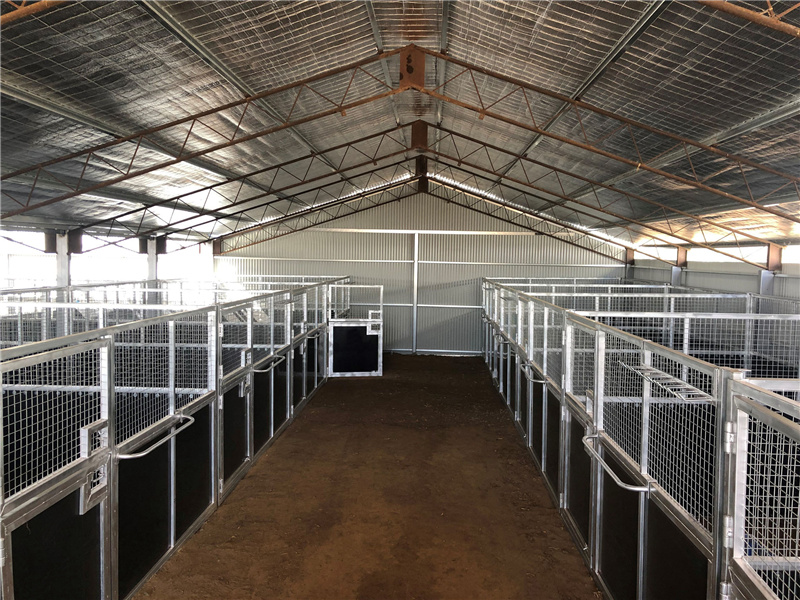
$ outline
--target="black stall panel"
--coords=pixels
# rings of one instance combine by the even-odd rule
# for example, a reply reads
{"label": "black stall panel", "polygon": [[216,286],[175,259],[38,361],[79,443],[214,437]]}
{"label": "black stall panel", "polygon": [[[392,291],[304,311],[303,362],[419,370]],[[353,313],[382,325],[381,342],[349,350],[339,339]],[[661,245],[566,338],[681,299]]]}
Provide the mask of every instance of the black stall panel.
{"label": "black stall panel", "polygon": [[333,373],[369,373],[377,371],[379,366],[379,335],[367,335],[367,325],[361,326],[339,326],[333,325]]}
{"label": "black stall panel", "polygon": [[[635,600],[637,596],[637,578],[639,493],[626,490],[618,486],[610,476],[603,472],[603,491],[601,503],[601,541],[600,574],[616,600]],[[625,482],[624,472],[618,463],[609,453],[605,453],[604,459]]]}
{"label": "black stall panel", "polygon": [[246,397],[239,396],[240,385],[233,388],[224,393],[223,410],[223,476],[226,482],[247,458],[248,445],[247,426],[247,414]]}
{"label": "black stall panel", "polygon": [[[543,422],[544,384],[534,383],[532,386],[532,402],[531,417],[532,421],[531,434],[531,447],[535,456],[541,463],[542,453],[543,431]],[[538,371],[534,371],[534,378],[538,380],[542,379]]]}
{"label": "black stall panel", "polygon": [[211,414],[212,406],[209,405],[193,413],[194,423],[175,438],[176,460],[175,486],[176,506],[176,540],[184,534],[212,502],[212,467],[211,456],[212,450],[211,441],[212,437]]}
{"label": "black stall panel", "polygon": [[[169,448],[169,444],[163,444],[146,455],[135,459],[120,460],[118,470],[118,487],[119,491],[118,510],[119,530],[118,551],[119,594],[121,598],[130,593],[133,589],[168,550],[170,541]],[[137,448],[134,453],[145,449]]]}
{"label": "black stall panel", "polygon": [[317,338],[309,338],[306,343],[306,351],[305,390],[305,396],[308,397],[314,391],[316,386],[317,356]]}
{"label": "black stall panel", "polygon": [[546,457],[546,463],[544,471],[553,489],[557,492],[558,488],[559,457],[560,439],[561,405],[557,397],[548,390],[547,395],[547,418],[546,429],[547,433],[546,448],[547,452]]}
{"label": "black stall panel", "polygon": [[12,532],[14,596],[16,600],[52,600],[58,598],[101,599],[101,575],[100,504],[83,515],[79,515],[80,491],[75,491]]}
{"label": "black stall panel", "polygon": [[326,349],[327,345],[325,341],[326,337],[321,337],[317,340],[316,353],[316,360],[317,380],[318,384],[322,382],[325,377],[327,367],[326,358]]}
{"label": "black stall panel", "polygon": [[509,354],[509,359],[507,368],[508,370],[508,392],[506,400],[510,410],[515,415],[517,406],[516,405],[517,373],[517,357],[515,353],[510,351]]}
{"label": "black stall panel", "polygon": [[297,407],[302,401],[304,394],[303,386],[304,380],[304,356],[302,350],[302,346],[296,346],[293,351],[293,358],[292,369],[293,375],[292,398],[293,407]]}
{"label": "black stall panel", "polygon": [[569,456],[568,488],[567,499],[569,511],[575,521],[585,543],[589,541],[589,536],[591,501],[591,459],[586,451],[582,440],[585,435],[585,430],[582,423],[573,417],[570,423]]}
{"label": "black stall panel", "polygon": [[277,431],[278,429],[288,418],[287,399],[287,361],[283,360],[273,370],[273,431]]}
{"label": "black stall panel", "polygon": [[271,436],[271,423],[272,415],[271,398],[272,394],[271,385],[272,377],[271,372],[263,373],[254,373],[252,393],[253,395],[253,420],[254,448],[256,452],[262,448],[269,440]]}
{"label": "black stall panel", "polygon": [[530,440],[530,435],[528,421],[528,414],[529,382],[525,375],[524,371],[520,368],[518,375],[520,384],[519,389],[519,399],[518,403],[519,409],[519,421],[528,438],[528,443]]}
{"label": "black stall panel", "polygon": [[647,526],[647,549],[646,596],[647,600],[670,600],[678,598],[682,600],[704,600],[706,596],[709,561],[654,502],[650,501],[648,505]]}

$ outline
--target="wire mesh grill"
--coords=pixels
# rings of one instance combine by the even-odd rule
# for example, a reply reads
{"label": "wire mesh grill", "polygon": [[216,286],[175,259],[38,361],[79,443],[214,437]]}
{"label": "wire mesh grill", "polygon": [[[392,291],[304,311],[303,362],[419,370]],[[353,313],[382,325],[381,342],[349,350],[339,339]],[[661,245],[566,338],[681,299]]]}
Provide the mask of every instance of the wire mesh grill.
{"label": "wire mesh grill", "polygon": [[227,375],[245,364],[246,352],[249,348],[248,331],[249,313],[246,307],[227,309],[221,312],[222,334],[221,344],[222,352],[221,364],[223,374]]}
{"label": "wire mesh grill", "polygon": [[132,328],[115,334],[114,341],[116,420],[115,439],[120,443],[169,415],[170,393],[170,378],[169,373],[170,353],[169,326],[167,322],[162,322],[149,326]]}
{"label": "wire mesh grill", "polygon": [[182,408],[214,388],[213,357],[209,355],[216,351],[211,343],[213,323],[210,322],[208,313],[204,312],[199,314],[174,319],[174,347],[172,360],[174,365],[175,404],[177,409]]}
{"label": "wire mesh grill", "polygon": [[745,559],[777,597],[783,600],[796,600],[800,595],[800,494],[800,443],[753,416],[748,416],[747,453],[747,468],[745,486],[744,533]]}
{"label": "wire mesh grill", "polygon": [[593,393],[595,385],[595,334],[574,326],[573,331],[573,341],[570,359],[572,365],[571,382],[572,393],[588,407],[588,393]]}
{"label": "wire mesh grill", "polygon": [[43,362],[30,366],[3,373],[3,492],[6,499],[16,494],[80,458],[80,429],[101,418],[101,405],[100,348],[77,352],[67,357],[51,359],[43,358]]}
{"label": "wire mesh grill", "polygon": [[717,404],[710,402],[688,402],[670,398],[658,398],[655,394],[650,406],[649,453],[649,473],[669,495],[673,497],[693,518],[709,532],[713,531],[713,519],[716,476],[715,459],[717,444]]}
{"label": "wire mesh grill", "polygon": [[606,432],[637,464],[641,464],[642,438],[642,404],[644,380],[640,374],[630,368],[629,365],[639,365],[642,360],[641,349],[635,344],[618,336],[606,333],[606,344],[604,374],[603,427]]}
{"label": "wire mesh grill", "polygon": [[253,363],[257,362],[273,353],[274,348],[273,343],[274,320],[273,319],[275,298],[271,297],[257,300],[253,304],[252,323]]}
{"label": "wire mesh grill", "polygon": [[529,305],[532,309],[533,321],[531,345],[532,349],[530,355],[533,362],[541,368],[543,367],[545,333],[544,308],[541,304],[529,301]]}
{"label": "wire mesh grill", "polygon": [[548,312],[547,341],[547,376],[551,378],[557,385],[561,385],[563,368],[562,361],[562,337],[565,325],[565,313],[551,308]]}

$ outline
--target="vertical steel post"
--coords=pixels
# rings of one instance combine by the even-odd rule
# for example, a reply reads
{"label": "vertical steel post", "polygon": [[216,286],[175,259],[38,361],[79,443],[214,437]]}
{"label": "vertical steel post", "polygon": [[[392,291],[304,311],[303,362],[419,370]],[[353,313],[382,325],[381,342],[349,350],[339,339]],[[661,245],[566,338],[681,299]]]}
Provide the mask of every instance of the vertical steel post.
{"label": "vertical steel post", "polygon": [[[102,519],[100,524],[102,544],[101,548],[103,596],[105,600],[118,600],[118,504],[119,496],[117,470],[118,465],[116,435],[117,421],[115,391],[115,349],[113,336],[107,336],[108,344],[105,349],[105,356],[101,355],[100,385],[101,390],[101,403],[105,404],[106,416],[108,425],[106,434],[108,447],[111,453],[106,474],[107,495],[100,513]],[[106,401],[102,400],[104,394]]]}
{"label": "vertical steel post", "polygon": [[[175,320],[169,320],[168,326],[168,415],[175,415],[177,410],[176,391],[176,324]],[[169,490],[170,512],[169,522],[170,534],[170,547],[174,546],[176,542],[176,472],[177,468],[176,459],[177,444],[175,436],[168,441],[169,471]],[[171,427],[170,433],[174,432],[175,427]]]}
{"label": "vertical steel post", "polygon": [[413,233],[413,243],[414,247],[413,252],[413,272],[412,323],[412,353],[416,355],[418,346],[418,295],[419,273],[419,233]]}

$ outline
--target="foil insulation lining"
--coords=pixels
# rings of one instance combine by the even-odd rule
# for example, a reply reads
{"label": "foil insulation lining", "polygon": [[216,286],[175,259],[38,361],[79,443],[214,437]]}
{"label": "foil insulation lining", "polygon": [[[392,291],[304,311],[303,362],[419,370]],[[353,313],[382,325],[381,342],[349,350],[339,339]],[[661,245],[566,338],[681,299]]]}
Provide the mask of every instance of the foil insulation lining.
{"label": "foil insulation lining", "polygon": [[[589,78],[648,7],[646,2],[449,2],[446,41],[442,34],[443,2],[373,2],[379,41],[387,51],[412,43],[438,51],[445,42],[449,56],[569,96],[590,81],[581,99],[607,110],[701,142],[800,99],[798,41],[697,4],[672,2],[598,78]],[[241,99],[244,92],[137,4],[126,2],[69,3],[3,27],[2,80],[71,114],[112,125],[116,132],[132,133]],[[460,133],[522,154],[537,137],[535,133],[415,92],[404,93],[211,153],[194,162],[162,169],[105,189],[102,194],[78,196],[5,221],[2,227],[31,227],[52,219],[78,226],[242,174],[394,127],[396,114],[402,124],[423,119]],[[354,2],[169,2],[161,6],[205,50],[254,91],[271,90],[373,56],[378,48],[366,5]],[[625,178],[614,186],[770,239],[798,238],[798,224],[668,180],[543,136],[528,156],[602,182]],[[4,173],[110,140],[108,133],[2,95],[2,168]],[[800,122],[797,116],[719,142],[719,147],[800,177]],[[427,57],[425,87],[435,89],[444,80],[443,94],[469,104],[490,103],[509,92],[509,83],[479,74],[473,82],[457,76],[462,67]],[[616,123],[602,116],[565,112],[549,130],[576,140],[602,140],[601,149],[628,156],[635,150],[626,131],[611,133]],[[765,197],[788,214],[800,217],[800,205],[791,189],[775,190],[775,181],[758,172],[727,171],[713,175],[713,185],[741,196]],[[246,132],[277,126],[280,117],[312,115],[330,105],[315,93],[285,92],[268,97],[268,110],[250,110],[241,123]],[[372,95],[398,83],[399,64],[396,56],[364,67],[369,74],[351,82],[348,75],[328,78],[315,87],[328,98],[341,97],[347,88],[358,98]],[[540,192],[520,194],[518,184],[498,184],[484,173],[457,172],[443,162],[434,168],[562,219],[579,218],[556,198]],[[231,128],[241,115],[233,110],[210,117],[187,144],[201,147]],[[700,155],[672,161],[666,168],[672,174],[705,176],[719,172],[719,159]],[[614,209],[623,217],[664,224],[651,204],[632,202]],[[657,135],[637,135],[634,146],[647,159],[669,151],[670,142]],[[534,108],[537,123],[545,123],[564,107],[557,99],[540,97]],[[581,224],[621,232],[609,216],[578,207],[586,213]],[[153,136],[170,153],[182,146],[179,130]],[[334,178],[348,194],[369,178],[356,174]],[[503,113],[524,121],[526,108],[518,99],[504,102]],[[223,227],[260,219],[259,209],[219,221]],[[199,198],[188,201],[198,209],[227,210],[222,198],[205,205]],[[692,220],[676,221],[688,237],[701,235]],[[582,181],[566,179],[566,193],[586,193]],[[477,153],[472,159],[482,167],[497,170],[497,162]],[[110,172],[95,164],[87,175],[102,181]],[[244,197],[261,193],[263,182],[247,185]],[[144,149],[141,161],[158,161],[160,153]],[[76,177],[74,165],[57,174],[68,180]],[[106,156],[112,162],[124,162],[126,151]],[[322,176],[327,168],[318,164],[309,176]],[[156,214],[147,214],[148,223],[160,224]],[[207,227],[198,225],[198,235],[208,235]],[[508,163],[512,177],[521,167]],[[13,180],[2,184],[13,195]]]}

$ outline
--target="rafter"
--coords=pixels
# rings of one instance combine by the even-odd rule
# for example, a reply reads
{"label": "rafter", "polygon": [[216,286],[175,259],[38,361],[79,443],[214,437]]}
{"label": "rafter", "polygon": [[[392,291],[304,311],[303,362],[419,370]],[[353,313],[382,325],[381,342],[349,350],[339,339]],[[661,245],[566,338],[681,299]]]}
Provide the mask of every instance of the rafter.
{"label": "rafter", "polygon": [[40,0],[36,1],[22,0],[15,1],[9,0],[5,0],[5,5],[13,7],[13,9],[0,15],[0,27],[7,26],[11,23],[19,19],[29,16],[35,15],[65,3],[65,0]]}
{"label": "rafter", "polygon": [[[769,245],[769,241],[706,218],[696,216],[640,195],[629,193],[567,170],[550,165],[541,161],[518,155],[504,149],[442,128],[445,136],[442,141],[449,141],[453,146],[456,155],[430,149],[431,153],[452,163],[462,164],[497,178],[502,182],[508,181],[551,196],[558,200],[545,199],[549,208],[574,204],[622,221],[605,221],[609,227],[628,228],[627,223],[637,226],[643,235],[670,245],[681,242],[718,251],[713,245],[683,235],[670,218],[681,219],[683,224],[688,218],[699,230],[703,238],[714,242],[732,239],[738,245],[740,241]],[[644,221],[632,215],[619,212],[614,207],[633,207],[632,201],[641,202],[655,207],[665,225]],[[490,151],[496,155],[505,155],[505,160],[521,163],[520,173],[516,175],[501,167],[494,170],[477,161],[478,150],[485,155]],[[595,193],[585,201],[578,199],[573,192],[566,192],[569,183],[575,181],[586,183]],[[598,188],[613,194],[601,200],[597,193]],[[741,260],[738,256],[720,251],[727,256]],[[537,172],[533,179],[529,174],[529,170]],[[468,147],[460,152],[459,145]],[[474,159],[465,156],[468,152]],[[524,165],[532,165],[528,170]],[[758,263],[749,263],[761,267]]]}
{"label": "rafter", "polygon": [[754,23],[789,35],[795,38],[800,38],[800,28],[787,22],[782,19],[786,14],[800,7],[800,2],[797,2],[789,9],[777,14],[772,10],[771,5],[766,11],[760,12],[752,10],[741,5],[737,2],[730,2],[723,0],[698,0],[698,3],[714,9],[749,21]]}
{"label": "rafter", "polygon": [[[462,71],[449,81],[462,78],[477,101],[466,101],[449,97],[435,89],[431,90],[419,85],[411,85],[417,91],[476,113],[482,119],[486,117],[547,137],[567,145],[601,156],[692,188],[731,200],[800,224],[800,218],[770,206],[759,204],[760,197],[743,197],[710,185],[708,178],[702,179],[696,174],[676,174],[653,166],[649,163],[664,153],[662,149],[657,156],[641,156],[635,136],[653,135],[672,146],[667,151],[677,148],[697,148],[716,161],[741,171],[743,185],[749,189],[746,170],[771,176],[774,187],[765,197],[788,185],[790,194],[800,200],[800,178],[791,175],[753,161],[635,121],[583,102],[470,64],[426,49],[418,48],[421,53],[446,60],[461,67]],[[533,108],[538,97],[552,98],[570,104],[582,133],[582,139],[578,140],[544,130],[538,124]],[[602,148],[592,143],[581,119],[600,117],[616,123],[624,134],[634,141],[626,156]],[[477,80],[487,78],[508,84],[502,90],[503,96],[499,98],[486,96]],[[523,115],[519,114],[518,104],[523,102],[528,107]],[[509,102],[513,95],[515,102]],[[486,86],[495,89],[499,86]]]}
{"label": "rafter", "polygon": [[414,177],[398,184],[393,184],[350,197],[329,202],[322,206],[299,211],[247,230],[221,236],[214,239],[221,245],[220,253],[224,254],[310,228],[379,206],[398,201],[417,194],[416,183],[418,178]]}
{"label": "rafter", "polygon": [[[160,24],[217,73],[238,89],[246,97],[251,97],[257,95],[257,90],[249,85],[204,44],[177,20],[164,8],[170,3],[138,0],[138,4],[147,12],[157,20]],[[300,144],[312,152],[319,152],[314,144],[295,128],[291,127],[286,130],[288,134]],[[283,119],[279,112],[263,97],[254,101],[256,105],[268,115],[279,122]]]}
{"label": "rafter", "polygon": [[[800,100],[796,99],[784,105],[766,112],[756,117],[716,133],[701,140],[702,145],[715,146],[732,140],[736,138],[800,115]],[[699,148],[693,147],[689,149],[680,148],[664,154],[651,162],[652,166],[662,168],[685,158],[687,153],[690,157],[700,152]],[[614,186],[635,176],[641,172],[637,169],[631,169],[623,173],[602,182],[606,185]],[[592,192],[588,186],[577,191],[573,194],[579,198]]]}
{"label": "rafter", "polygon": [[[2,193],[7,203],[12,202],[19,207],[5,212],[1,217],[6,218],[48,205],[194,159],[205,155],[329,116],[339,114],[376,100],[389,97],[401,91],[382,85],[377,91],[374,85],[369,85],[367,93],[358,94],[352,82],[360,77],[378,81],[365,69],[381,59],[398,54],[399,50],[380,55],[303,80],[190,116],[97,146],[5,175],[0,179],[5,183]],[[252,133],[244,133],[243,122],[248,112],[265,115],[255,104],[256,100],[279,95],[294,101],[290,113],[275,125],[257,130]],[[154,132],[184,141],[181,150],[175,159],[143,163],[137,151],[143,141],[156,142],[150,137]],[[345,92],[340,99],[326,100],[330,107],[308,115],[296,106],[304,91],[314,92],[314,84],[321,81],[339,84]],[[37,201],[34,196],[39,178],[62,184],[65,191],[61,195]],[[202,120],[211,116],[224,118],[235,125],[222,134],[210,135]],[[17,176],[33,172],[34,184],[26,186],[23,182],[21,191],[12,196],[7,190],[8,183],[13,184]],[[64,170],[71,171],[78,180],[76,186],[65,185],[61,179]],[[109,161],[103,154],[122,151],[122,156],[110,170],[107,165]],[[87,169],[106,177],[101,181],[85,178]],[[191,135],[195,127],[206,130],[203,137]],[[136,142],[135,149],[130,153],[130,141]],[[193,150],[187,151],[187,145]]]}
{"label": "rafter", "polygon": [[[611,49],[606,53],[593,70],[578,86],[570,96],[571,100],[580,100],[587,90],[592,87],[597,80],[601,78],[608,68],[622,56],[629,46],[635,42],[665,10],[669,4],[669,1],[659,0],[647,4],[639,17],[628,29]],[[555,126],[566,113],[570,105],[563,102],[560,107],[541,128],[548,131]],[[525,156],[543,140],[541,134],[536,134],[519,155]],[[515,162],[508,165],[507,170],[513,169]],[[499,178],[496,183],[500,182]]]}
{"label": "rafter", "polygon": [[[224,203],[225,219],[281,201],[297,201],[296,198],[284,196],[286,192],[294,192],[299,188],[341,175],[347,180],[350,173],[368,166],[377,166],[377,162],[404,155],[409,149],[394,137],[401,128],[396,127],[349,143],[338,145],[316,153],[260,169],[228,181],[207,186],[161,201],[158,206],[163,210],[183,210],[187,206],[191,206],[197,215],[214,217],[199,224],[204,225],[218,218],[217,211],[194,207],[195,203],[211,204]],[[110,227],[131,222],[134,218],[138,218],[139,226],[131,232],[134,236],[149,235],[164,232],[182,231],[186,222],[195,218],[176,217],[153,229],[143,225],[144,216],[152,207],[130,211],[88,224],[84,228]],[[328,154],[335,158],[336,171],[311,175],[320,157]],[[245,183],[256,177],[263,178],[270,181],[260,187],[265,191],[252,194],[241,195]],[[276,196],[278,200],[268,200]]]}
{"label": "rafter", "polygon": [[625,248],[624,244],[613,242],[571,225],[536,213],[522,206],[470,190],[461,189],[456,182],[446,182],[431,179],[431,190],[428,194],[447,202],[459,205],[539,234],[556,239],[561,242],[602,256],[618,262],[623,262],[620,258],[604,251],[610,246]]}
{"label": "rafter", "polygon": [[[406,181],[411,177],[410,168],[403,166],[409,164],[409,159],[404,158],[393,163],[383,164],[365,172],[351,173],[351,179],[366,178],[368,183],[357,189],[351,181],[338,180],[307,189],[295,195],[284,209],[279,206],[288,202],[283,199],[271,199],[230,212],[224,220],[213,218],[202,220],[194,218],[167,226],[162,224],[156,227],[142,230],[111,242],[106,245],[116,245],[134,237],[150,236],[167,233],[173,238],[180,233],[198,236],[207,241],[223,235],[237,235],[252,228],[258,229],[265,220],[272,224],[274,217],[289,217],[297,211],[297,206],[303,211],[322,210],[329,202],[355,196],[364,190],[381,187],[395,180]],[[249,213],[260,212],[260,217],[253,219],[245,219]],[[203,233],[198,230],[211,226],[211,233]],[[394,169],[389,176],[381,174],[389,169]],[[256,220],[258,224],[252,226],[252,220]],[[229,224],[233,219],[234,225]]]}
{"label": "rafter", "polygon": [[[672,181],[733,200],[795,222],[800,222],[800,218],[758,203],[764,197],[746,199],[714,187],[705,172],[699,175],[691,158],[688,164],[694,173],[694,181],[681,174],[667,172],[652,166],[660,157],[676,149],[701,155],[727,167],[740,170],[745,188],[750,188],[746,173],[757,173],[778,186],[764,195],[772,201],[777,190],[800,194],[799,179],[753,161],[633,121],[573,99],[457,61],[443,54],[410,46],[292,84],[136,134],[126,138],[3,176],[3,194],[12,197],[8,184],[18,183],[14,189],[19,197],[20,182],[14,180],[24,175],[33,179],[25,199],[14,198],[22,207],[5,213],[6,218],[111,185],[301,124],[339,113],[411,89],[478,113],[481,118],[489,117],[646,171]],[[431,90],[424,87],[424,55],[459,66],[462,71],[451,78],[467,77],[478,100],[469,102],[445,96],[439,88]],[[582,141],[540,130],[535,115],[536,99],[539,95],[563,101],[573,109],[583,132]],[[183,142],[183,150],[171,161],[141,164],[136,162],[136,152],[124,161],[110,151],[119,151],[120,144],[135,141],[136,149],[155,132],[170,134]],[[249,112],[262,115],[254,100],[284,93],[283,100],[293,106],[282,122],[260,129],[241,125]],[[619,155],[599,147],[602,142],[591,140],[583,124],[588,118],[601,119],[602,131],[608,131],[609,123],[634,142],[630,149],[634,157]],[[415,62],[417,70],[395,89],[381,82],[378,61],[399,54]],[[343,98],[331,100],[316,92],[315,103],[321,98],[330,103],[330,108],[310,112],[303,108],[302,94],[315,92],[314,86],[324,79],[326,86],[339,85]],[[209,128],[203,118],[225,116],[234,124],[222,135],[225,140],[207,134],[201,139],[190,138],[193,128]],[[643,134],[660,139],[659,156],[642,156],[635,137]],[[602,200],[578,202],[574,195],[561,190],[562,200],[608,214],[609,206]],[[653,201],[583,178],[587,183],[618,195],[616,202],[629,202],[634,199],[656,205]],[[487,97],[476,81],[494,77],[506,86],[491,85],[486,88],[501,89],[501,97]],[[61,185],[70,191],[55,197],[43,198],[41,181],[49,179],[48,186]],[[254,199],[249,196],[241,200],[235,196],[225,208],[237,207],[240,214],[250,208],[238,209]],[[620,217],[641,227],[662,227],[628,214]],[[358,91],[353,83],[359,76],[370,83],[366,91]],[[270,183],[264,196],[283,192],[284,188]],[[528,162],[548,166],[517,155],[509,155],[509,159],[524,164]],[[185,198],[164,200],[166,206],[180,207]],[[71,168],[73,178],[79,174],[78,184],[72,185],[64,181]],[[97,164],[104,165],[106,179],[97,180]],[[563,170],[552,171],[581,180],[578,176]],[[513,110],[506,105],[507,99],[515,95]],[[528,106],[527,113],[520,118],[520,106]],[[518,182],[533,183],[514,174]],[[671,236],[681,231],[670,226]],[[303,159],[322,160],[309,154]],[[658,210],[667,211],[666,205],[658,204]],[[295,177],[300,182],[307,178]]]}
{"label": "rafter", "polygon": [[[537,220],[543,228],[542,233],[550,232],[554,228],[557,233],[563,235],[568,234],[579,239],[588,238],[592,240],[592,244],[608,244],[635,251],[639,247],[634,241],[632,236],[626,240],[601,234],[594,223],[596,217],[576,209],[569,210],[569,218],[550,214],[539,208],[535,208],[530,205],[530,198],[547,201],[539,196],[505,185],[498,189],[503,193],[499,194],[483,191],[492,180],[488,177],[482,177],[454,165],[439,162],[454,177],[447,177],[441,174],[434,175],[433,180],[439,180],[441,184],[454,186],[464,193],[474,195],[484,200],[490,204],[494,203],[515,211],[525,214],[528,218]],[[464,174],[476,182],[476,186],[471,186],[464,182],[459,183],[455,177],[456,173]],[[582,223],[584,216],[593,220],[592,224]],[[515,193],[514,197],[506,197],[506,191]],[[661,260],[654,256],[649,257]],[[563,241],[563,237],[558,237]]]}

